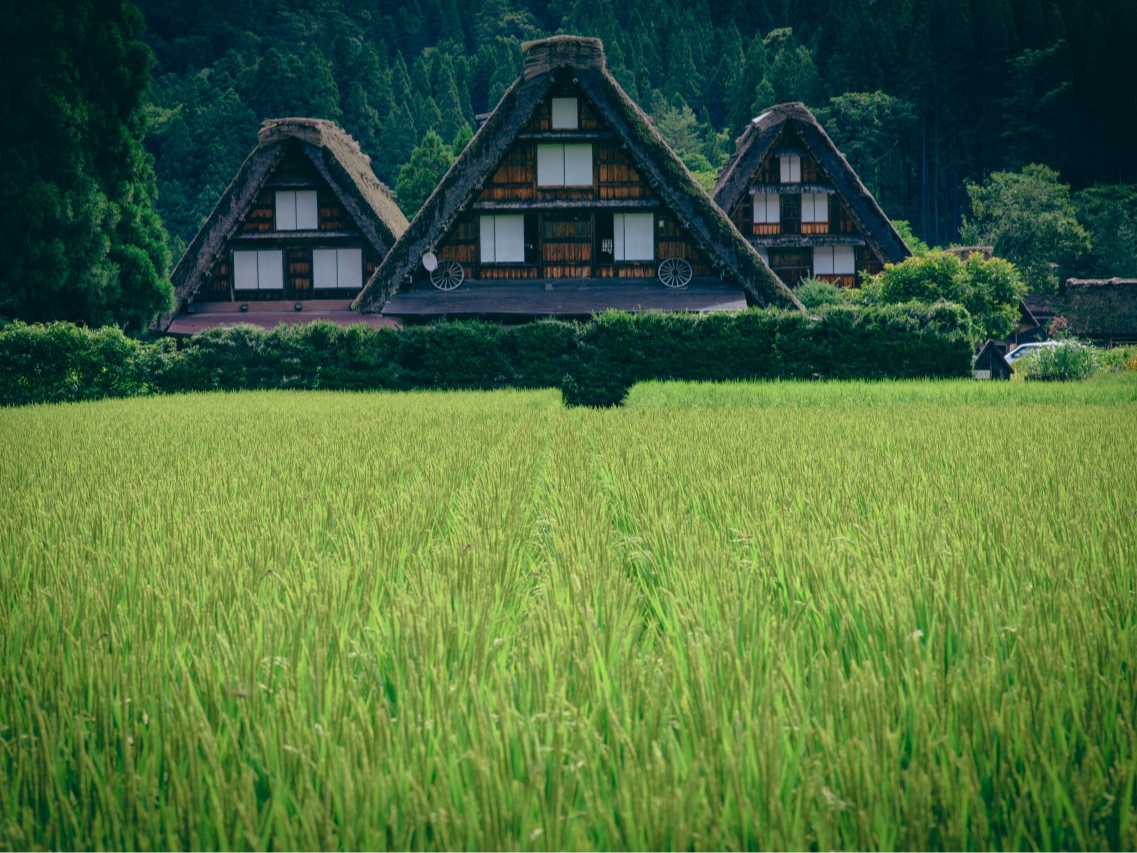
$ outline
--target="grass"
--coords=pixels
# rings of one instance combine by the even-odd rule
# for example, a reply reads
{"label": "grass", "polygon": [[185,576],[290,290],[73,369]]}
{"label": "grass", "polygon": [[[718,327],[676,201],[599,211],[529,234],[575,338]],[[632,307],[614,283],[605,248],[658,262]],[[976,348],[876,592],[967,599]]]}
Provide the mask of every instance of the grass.
{"label": "grass", "polygon": [[0,848],[814,848],[1137,848],[1137,415],[1132,384],[947,383],[639,386],[625,410],[564,410],[554,392],[442,394],[239,393],[0,410]]}

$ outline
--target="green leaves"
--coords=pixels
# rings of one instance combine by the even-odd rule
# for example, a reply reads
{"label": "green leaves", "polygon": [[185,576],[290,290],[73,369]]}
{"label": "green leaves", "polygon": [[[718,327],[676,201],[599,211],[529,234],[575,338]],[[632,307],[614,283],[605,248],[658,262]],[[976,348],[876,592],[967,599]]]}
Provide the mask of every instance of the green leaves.
{"label": "green leaves", "polygon": [[1019,319],[1019,302],[1025,293],[1025,285],[1015,266],[1004,259],[995,257],[985,261],[979,253],[974,253],[964,262],[952,254],[937,251],[909,258],[899,264],[887,265],[881,273],[869,279],[864,286],[864,298],[871,303],[902,303],[914,301],[930,304],[941,302],[955,303],[964,308],[970,319],[970,334],[975,342],[981,343],[989,338],[1003,338],[1013,330]]}
{"label": "green leaves", "polygon": [[60,319],[96,325],[117,324],[136,332],[145,328],[171,300],[165,230],[153,208],[157,193],[151,159],[143,148],[145,94],[150,82],[151,51],[140,40],[143,24],[137,9],[127,3],[48,2],[13,8],[0,35],[0,70],[11,83],[0,96],[0,118],[7,130],[0,139],[0,157],[5,173],[0,185],[0,254],[5,260],[5,274],[0,277],[0,315],[32,321]]}
{"label": "green leaves", "polygon": [[1020,172],[995,172],[982,184],[968,183],[966,187],[971,206],[971,215],[965,218],[960,233],[963,244],[992,245],[996,255],[1014,262],[1021,272],[1029,293],[1051,293],[1057,291],[1060,273],[1091,249],[1090,235],[1078,221],[1069,185],[1060,182],[1058,172],[1044,165],[1031,163]]}
{"label": "green leaves", "polygon": [[455,155],[450,146],[446,145],[436,131],[429,130],[419,145],[412,151],[410,160],[399,169],[399,176],[395,186],[396,200],[408,219],[412,219],[439,183],[454,161]]}

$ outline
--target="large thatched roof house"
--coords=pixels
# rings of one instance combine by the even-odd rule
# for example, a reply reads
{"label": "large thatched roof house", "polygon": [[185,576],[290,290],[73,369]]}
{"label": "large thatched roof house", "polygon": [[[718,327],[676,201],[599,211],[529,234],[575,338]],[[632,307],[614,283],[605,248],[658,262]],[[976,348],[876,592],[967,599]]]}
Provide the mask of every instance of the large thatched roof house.
{"label": "large thatched roof house", "polygon": [[606,309],[714,310],[759,305],[801,306],[720,211],[609,73],[599,39],[560,36],[524,44],[524,69],[371,278],[354,305],[360,310],[410,320],[450,316],[517,318],[552,315],[579,316]]}
{"label": "large thatched roof house", "polygon": [[887,263],[898,263],[911,253],[893,225],[812,113],[801,102],[778,105],[755,118],[736,142],[736,152],[722,170],[713,193],[715,200],[781,279],[791,287],[804,277],[813,277],[848,286],[859,284],[859,273],[875,274]]}
{"label": "large thatched roof house", "polygon": [[373,175],[368,158],[353,139],[331,121],[301,118],[288,118],[265,121],[256,145],[183,255],[171,276],[177,301],[175,309],[158,321],[158,330],[177,335],[191,334],[209,327],[245,322],[272,328],[279,323],[329,319],[344,325],[361,322],[379,325],[378,318],[362,318],[349,305],[408,224],[386,187]]}

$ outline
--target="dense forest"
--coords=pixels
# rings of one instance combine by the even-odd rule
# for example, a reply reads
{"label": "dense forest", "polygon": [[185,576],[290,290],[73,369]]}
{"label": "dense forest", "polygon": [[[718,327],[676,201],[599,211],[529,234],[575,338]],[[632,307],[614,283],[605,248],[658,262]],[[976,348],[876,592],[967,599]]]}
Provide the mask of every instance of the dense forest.
{"label": "dense forest", "polygon": [[801,99],[814,110],[892,217],[910,221],[916,234],[935,245],[956,241],[968,210],[966,182],[1036,162],[1052,167],[1075,189],[1135,180],[1133,140],[1137,138],[1137,4],[1129,0],[638,0],[626,3],[591,0],[326,0],[308,4],[292,0],[140,0],[156,62],[148,145],[156,157],[161,211],[177,251],[193,232],[253,144],[259,119],[291,113],[340,121],[371,155],[378,175],[393,187],[412,150],[432,129],[449,143],[492,106],[520,71],[520,41],[561,31],[602,37],[613,73],[628,93],[653,115],[668,141],[704,181],[722,164],[747,119],[773,103]]}

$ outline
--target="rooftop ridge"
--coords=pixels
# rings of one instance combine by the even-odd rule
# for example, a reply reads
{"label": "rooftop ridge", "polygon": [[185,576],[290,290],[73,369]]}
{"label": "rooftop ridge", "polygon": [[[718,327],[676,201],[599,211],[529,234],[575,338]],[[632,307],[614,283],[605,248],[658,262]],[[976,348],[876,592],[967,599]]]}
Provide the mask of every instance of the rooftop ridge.
{"label": "rooftop ridge", "polygon": [[602,42],[599,38],[568,35],[560,35],[549,38],[526,42],[521,45],[524,58],[523,79],[530,79],[559,67],[589,68],[603,70],[607,67]]}

